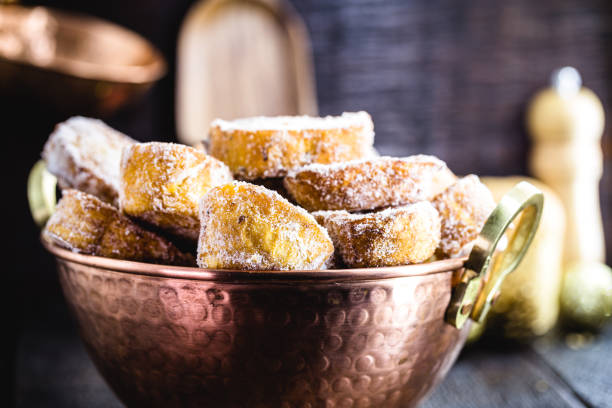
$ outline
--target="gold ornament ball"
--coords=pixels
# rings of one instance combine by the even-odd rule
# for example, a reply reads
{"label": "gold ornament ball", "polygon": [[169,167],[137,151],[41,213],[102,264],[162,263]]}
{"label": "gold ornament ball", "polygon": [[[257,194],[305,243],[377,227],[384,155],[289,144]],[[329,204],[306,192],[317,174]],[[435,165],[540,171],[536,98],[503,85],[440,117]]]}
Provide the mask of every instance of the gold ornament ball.
{"label": "gold ornament ball", "polygon": [[577,262],[567,266],[561,296],[561,306],[563,317],[568,324],[575,327],[599,330],[612,314],[612,269],[606,265],[598,262]]}

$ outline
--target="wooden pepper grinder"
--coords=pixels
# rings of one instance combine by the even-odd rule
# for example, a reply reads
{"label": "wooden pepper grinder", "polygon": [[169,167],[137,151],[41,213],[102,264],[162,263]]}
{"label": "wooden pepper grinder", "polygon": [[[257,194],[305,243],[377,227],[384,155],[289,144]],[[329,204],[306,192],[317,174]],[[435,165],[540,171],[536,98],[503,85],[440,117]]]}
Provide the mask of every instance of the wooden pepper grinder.
{"label": "wooden pepper grinder", "polygon": [[567,220],[564,250],[564,260],[566,264],[572,261],[591,261],[604,262],[605,256],[604,238],[599,203],[599,183],[602,173],[602,154],[600,143],[604,125],[604,112],[601,102],[592,91],[581,86],[581,77],[577,70],[571,67],[565,67],[553,72],[551,79],[551,87],[540,91],[530,104],[527,115],[527,125],[533,139],[534,144],[530,159],[530,168],[533,174],[550,186],[558,193],[565,207]]}
{"label": "wooden pepper grinder", "polygon": [[539,92],[530,104],[527,114],[527,124],[534,143],[530,159],[530,166],[532,173],[553,188],[559,195],[566,211],[566,230],[564,248],[564,282],[561,292],[561,311],[565,322],[575,327],[599,329],[612,314],[612,270],[603,263],[605,259],[605,248],[599,201],[599,182],[602,175],[603,163],[600,144],[604,126],[604,111],[601,102],[592,91],[581,86],[581,77],[577,70],[571,67],[565,67],[553,72],[551,87]]}

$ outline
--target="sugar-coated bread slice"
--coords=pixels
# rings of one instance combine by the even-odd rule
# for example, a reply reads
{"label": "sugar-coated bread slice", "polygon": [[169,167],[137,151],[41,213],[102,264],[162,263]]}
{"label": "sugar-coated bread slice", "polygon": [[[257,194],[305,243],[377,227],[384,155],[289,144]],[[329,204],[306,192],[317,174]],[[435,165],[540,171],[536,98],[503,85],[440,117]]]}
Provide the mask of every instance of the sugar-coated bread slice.
{"label": "sugar-coated bread slice", "polygon": [[344,113],[340,116],[314,117],[302,116],[256,117],[228,121],[217,119],[211,125],[209,153],[227,164],[236,177],[247,180],[275,177],[283,177],[289,171],[309,163],[333,163],[367,157],[374,155],[373,144],[374,135],[372,119],[368,113],[362,111],[354,113]]}
{"label": "sugar-coated bread slice", "polygon": [[491,212],[495,206],[495,202],[489,189],[473,174],[462,178],[434,198],[432,202],[440,214],[441,220],[441,239],[439,248],[443,255],[453,257],[467,255],[471,249],[471,244],[475,240]]}
{"label": "sugar-coated bread slice", "polygon": [[457,178],[448,168],[444,162],[432,156],[417,155],[404,158],[382,157],[324,165],[320,164],[312,164],[290,172],[284,179],[284,186],[298,204],[310,211],[325,210],[339,210],[356,211],[371,210],[384,207],[396,206],[424,200],[429,200],[455,182]]}
{"label": "sugar-coated bread slice", "polygon": [[134,140],[108,126],[100,120],[77,116],[57,125],[49,137],[43,149],[42,156],[46,163],[48,171],[56,176],[61,187],[77,189],[94,195],[107,202],[117,204],[119,185],[119,165],[123,147],[135,143]]}
{"label": "sugar-coated bread slice", "polygon": [[231,173],[225,164],[201,151],[188,146],[177,144],[152,142],[135,144],[126,147],[123,152],[120,169],[120,191],[119,199],[121,208],[126,214],[159,228],[175,236],[196,241],[200,230],[198,215],[198,202],[213,187],[227,183],[233,180]]}
{"label": "sugar-coated bread slice", "polygon": [[392,266],[424,262],[433,255],[440,241],[440,220],[437,210],[428,202],[422,201],[416,203],[375,212],[356,214],[341,210],[337,211],[318,211],[313,213],[318,222],[326,228],[332,239],[335,247],[345,265],[349,267],[375,267]]}
{"label": "sugar-coated bread slice", "polygon": [[197,262],[200,267],[218,269],[275,270],[309,270],[324,269],[334,252],[332,241],[324,228],[320,226],[310,214],[301,208],[293,205],[276,193],[263,187],[243,182],[234,182],[210,190],[203,198],[200,205],[201,232],[198,244]]}
{"label": "sugar-coated bread slice", "polygon": [[191,266],[195,265],[195,258],[190,254],[181,252],[176,246],[166,239],[144,229],[133,222],[116,208],[92,195],[75,190],[65,190],[56,210],[47,223],[43,233],[45,237],[56,244],[75,252],[105,257],[136,261],[166,264]]}

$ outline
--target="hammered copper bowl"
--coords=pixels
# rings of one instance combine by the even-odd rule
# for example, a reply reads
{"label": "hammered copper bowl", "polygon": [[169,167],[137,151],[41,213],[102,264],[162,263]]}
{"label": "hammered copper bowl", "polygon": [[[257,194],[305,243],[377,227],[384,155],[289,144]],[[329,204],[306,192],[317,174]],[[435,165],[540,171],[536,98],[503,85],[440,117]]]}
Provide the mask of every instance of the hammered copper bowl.
{"label": "hammered copper bowl", "polygon": [[316,271],[260,272],[213,270],[148,264],[83,255],[65,250],[43,240],[44,245],[56,257],[61,284],[66,298],[78,322],[81,335],[96,366],[122,401],[128,406],[199,407],[408,407],[417,405],[442,379],[453,364],[468,334],[469,324],[463,324],[485,292],[485,307],[500,284],[495,274],[483,283],[478,281],[489,269],[490,255],[517,212],[532,208],[528,222],[519,222],[518,234],[523,240],[510,239],[511,262],[502,262],[502,277],[516,264],[531,240],[541,211],[541,194],[531,186],[527,192],[540,200],[534,206],[521,197],[504,207],[501,202],[485,225],[469,258],[443,260],[419,265],[379,268]]}
{"label": "hammered copper bowl", "polygon": [[414,406],[448,371],[465,341],[467,325],[461,331],[443,321],[450,298],[452,277],[463,265],[463,260],[447,260],[419,266],[327,272],[256,273],[200,270],[190,268],[168,267],[79,255],[45,244],[57,259],[59,275],[65,296],[79,323],[82,337],[99,370],[120,398],[129,406],[171,406],[354,407]]}

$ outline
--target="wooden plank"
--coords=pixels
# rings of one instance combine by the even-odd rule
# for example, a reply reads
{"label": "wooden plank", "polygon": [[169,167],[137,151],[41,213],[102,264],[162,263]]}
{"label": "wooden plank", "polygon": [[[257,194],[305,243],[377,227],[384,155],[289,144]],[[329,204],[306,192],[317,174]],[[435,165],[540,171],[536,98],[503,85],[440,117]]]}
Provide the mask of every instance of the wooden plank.
{"label": "wooden plank", "polygon": [[[576,335],[552,336],[536,343],[534,348],[539,355],[585,400],[594,407],[607,408],[612,408],[612,325],[608,325],[604,332],[595,337],[576,337]],[[580,341],[586,341],[582,346]]]}
{"label": "wooden plank", "polygon": [[[426,408],[439,408],[452,406],[458,408],[499,407],[584,407],[564,382],[557,377],[529,348],[507,352],[483,349],[469,350],[461,357],[446,379],[421,407]],[[105,383],[96,370],[75,333],[62,331],[58,332],[45,329],[27,331],[22,338],[17,357],[17,387],[16,398],[18,407],[67,407],[118,408],[123,406]],[[590,364],[592,377],[604,377],[607,372],[594,370]]]}
{"label": "wooden plank", "polygon": [[42,408],[63,407],[119,408],[123,406],[104,381],[89,358],[82,343],[74,332],[52,332],[48,330],[37,330],[24,333],[19,344],[17,356],[16,391],[16,406],[25,408],[38,407]]}
{"label": "wooden plank", "polygon": [[445,380],[423,404],[421,408],[432,408],[449,407],[460,408],[519,407],[524,408],[557,407],[582,407],[586,406],[573,393],[571,389],[548,367],[536,358],[532,350],[526,347],[521,349],[511,350],[470,349],[464,352]]}

